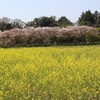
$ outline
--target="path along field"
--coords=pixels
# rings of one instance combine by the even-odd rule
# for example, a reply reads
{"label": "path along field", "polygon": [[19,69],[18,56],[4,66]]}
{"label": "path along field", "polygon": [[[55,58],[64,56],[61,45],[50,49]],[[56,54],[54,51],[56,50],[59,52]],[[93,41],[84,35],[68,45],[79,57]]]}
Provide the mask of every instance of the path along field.
{"label": "path along field", "polygon": [[77,47],[71,46],[73,47],[69,47],[65,46],[67,47],[50,47],[24,48],[20,48],[0,49],[0,100],[100,100],[100,47],[94,46],[83,46]]}

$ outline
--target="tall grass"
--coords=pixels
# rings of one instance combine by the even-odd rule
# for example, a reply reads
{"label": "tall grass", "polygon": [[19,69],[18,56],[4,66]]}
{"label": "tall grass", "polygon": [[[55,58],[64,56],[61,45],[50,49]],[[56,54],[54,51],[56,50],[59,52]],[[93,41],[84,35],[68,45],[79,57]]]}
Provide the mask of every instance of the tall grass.
{"label": "tall grass", "polygon": [[81,47],[83,46],[79,47],[52,47],[24,48],[20,48],[12,49],[14,48],[6,49],[0,49],[0,100],[99,100],[100,98],[100,48],[91,46],[87,47]]}

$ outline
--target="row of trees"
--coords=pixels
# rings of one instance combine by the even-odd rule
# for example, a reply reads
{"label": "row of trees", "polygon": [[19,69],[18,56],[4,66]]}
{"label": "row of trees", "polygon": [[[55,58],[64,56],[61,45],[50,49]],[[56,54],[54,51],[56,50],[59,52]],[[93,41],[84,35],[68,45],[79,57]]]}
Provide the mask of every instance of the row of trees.
{"label": "row of trees", "polygon": [[[54,16],[50,16],[52,17],[44,17],[36,18],[32,21],[27,23],[26,26],[42,27],[46,26],[49,27],[55,27],[53,26],[60,27],[65,27],[70,25],[74,25],[74,23],[73,23],[64,16],[63,16],[57,20],[56,21],[56,17]],[[93,13],[92,14],[90,10],[89,10],[85,12],[82,12],[82,13],[77,22],[78,25],[83,25],[96,27],[100,27],[100,13],[97,11],[96,11]]]}
{"label": "row of trees", "polygon": [[99,34],[97,30],[95,28],[86,26],[70,26],[66,28],[54,27],[41,27],[43,28],[39,27],[36,28],[32,27],[27,27],[23,29],[17,29],[19,28],[12,29],[8,31],[0,32],[0,46],[3,47],[9,47],[22,45],[25,46],[38,46],[42,45],[45,46],[50,45],[54,45],[54,44],[58,45],[67,44],[65,45],[72,43],[80,43],[93,42],[100,41],[98,34]]}
{"label": "row of trees", "polygon": [[27,23],[26,26],[30,26],[39,27],[66,27],[73,24],[73,23],[64,16],[63,16],[57,20],[56,21],[56,16],[47,17],[43,16],[43,17],[36,18],[32,21]]}
{"label": "row of trees", "polygon": [[17,19],[12,20],[6,17],[4,17],[0,19],[0,31],[3,31],[12,29],[16,27],[18,28],[22,28],[20,29],[24,28],[25,24],[25,22],[21,21],[23,20]]}
{"label": "row of trees", "polygon": [[[15,19],[13,20],[6,17],[1,18],[0,21],[0,30],[3,31],[15,28],[17,27],[18,28],[23,28],[28,26],[37,27],[65,27],[74,25],[71,21],[64,16],[61,17],[57,20],[56,16],[52,16],[48,17],[44,16],[42,17],[36,18],[32,21],[26,23],[19,19]],[[92,14],[90,10],[89,10],[85,12],[82,12],[82,13],[77,22],[77,25],[83,25],[96,27],[100,27],[100,13],[97,11],[96,11],[93,13]]]}
{"label": "row of trees", "polygon": [[36,18],[32,21],[26,23],[20,20],[21,19],[16,19],[12,20],[6,17],[1,18],[0,21],[0,30],[3,31],[15,28],[23,28],[28,26],[39,27],[56,27],[54,26],[59,27],[65,27],[73,24],[72,23],[70,20],[69,20],[64,16],[63,16],[57,21],[55,16],[47,17],[43,16],[43,17]]}

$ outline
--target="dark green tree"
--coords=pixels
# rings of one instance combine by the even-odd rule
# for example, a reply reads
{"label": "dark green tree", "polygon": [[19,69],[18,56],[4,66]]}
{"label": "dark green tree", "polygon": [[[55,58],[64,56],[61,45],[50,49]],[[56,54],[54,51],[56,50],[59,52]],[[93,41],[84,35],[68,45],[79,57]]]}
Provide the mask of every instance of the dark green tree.
{"label": "dark green tree", "polygon": [[26,26],[28,26],[39,27],[40,25],[40,18],[35,18],[34,20],[27,23]]}
{"label": "dark green tree", "polygon": [[93,14],[95,19],[96,21],[99,13],[99,12],[96,10]]}
{"label": "dark green tree", "polygon": [[72,21],[71,23],[70,20],[69,20],[64,16],[62,16],[58,21],[59,26],[61,27],[65,27],[69,25],[72,25]]}
{"label": "dark green tree", "polygon": [[42,17],[36,18],[32,21],[29,22],[25,25],[27,26],[40,27],[50,27],[57,26],[57,24],[56,17],[54,16],[48,17],[44,16]]}
{"label": "dark green tree", "polygon": [[82,12],[81,16],[78,21],[78,24],[81,25],[94,26],[95,24],[95,20],[94,16],[89,9],[88,11],[84,12],[86,13]]}
{"label": "dark green tree", "polygon": [[0,30],[3,31],[7,30],[12,29],[11,24],[11,19],[7,18],[8,17],[4,17],[0,19]]}
{"label": "dark green tree", "polygon": [[33,24],[34,27],[36,27],[40,26],[40,18],[35,18],[32,24]]}
{"label": "dark green tree", "polygon": [[95,21],[95,25],[96,27],[100,27],[100,13],[97,11],[95,11],[94,14]]}
{"label": "dark green tree", "polygon": [[49,18],[49,23],[50,21],[49,26],[52,27],[57,26],[56,17],[57,16],[52,16],[50,17]]}
{"label": "dark green tree", "polygon": [[0,31],[4,31],[7,30],[12,29],[11,23],[6,23],[3,21],[1,22],[0,23]]}
{"label": "dark green tree", "polygon": [[44,16],[42,18],[41,16],[40,22],[40,26],[43,27],[50,26],[51,23],[49,18]]}
{"label": "dark green tree", "polygon": [[79,16],[79,21],[82,22],[84,20],[85,16],[84,12],[83,11],[80,18]]}
{"label": "dark green tree", "polygon": [[6,23],[4,22],[0,22],[0,31],[5,31],[6,29]]}
{"label": "dark green tree", "polygon": [[34,21],[30,21],[29,23],[28,21],[25,27],[28,26],[33,26],[34,25]]}

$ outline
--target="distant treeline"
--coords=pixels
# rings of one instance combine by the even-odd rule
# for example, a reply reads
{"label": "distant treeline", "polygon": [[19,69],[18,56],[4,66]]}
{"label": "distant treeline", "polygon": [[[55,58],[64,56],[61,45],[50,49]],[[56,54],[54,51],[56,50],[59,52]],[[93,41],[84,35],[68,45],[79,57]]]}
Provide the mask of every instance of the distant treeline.
{"label": "distant treeline", "polygon": [[85,12],[82,12],[82,13],[77,22],[75,23],[71,22],[66,16],[63,16],[61,17],[57,20],[56,16],[52,16],[48,17],[44,16],[38,18],[34,18],[34,20],[29,22],[24,22],[19,19],[15,19],[13,20],[6,17],[1,18],[0,21],[0,30],[3,31],[15,28],[20,28],[20,29],[24,28],[28,26],[37,27],[64,27],[78,25],[83,25],[95,27],[100,27],[100,13],[97,11],[96,11],[93,13],[92,14],[90,10],[89,10]]}
{"label": "distant treeline", "polygon": [[21,29],[17,28],[9,30],[8,32],[8,30],[3,32],[0,32],[0,46],[2,47],[6,47],[23,46],[41,46],[58,45],[75,43],[88,43],[99,42],[100,40],[100,38],[99,33],[97,29],[93,27],[83,26],[68,26],[67,28],[53,27],[41,27],[43,28],[39,27],[36,28],[32,27],[28,27]]}

